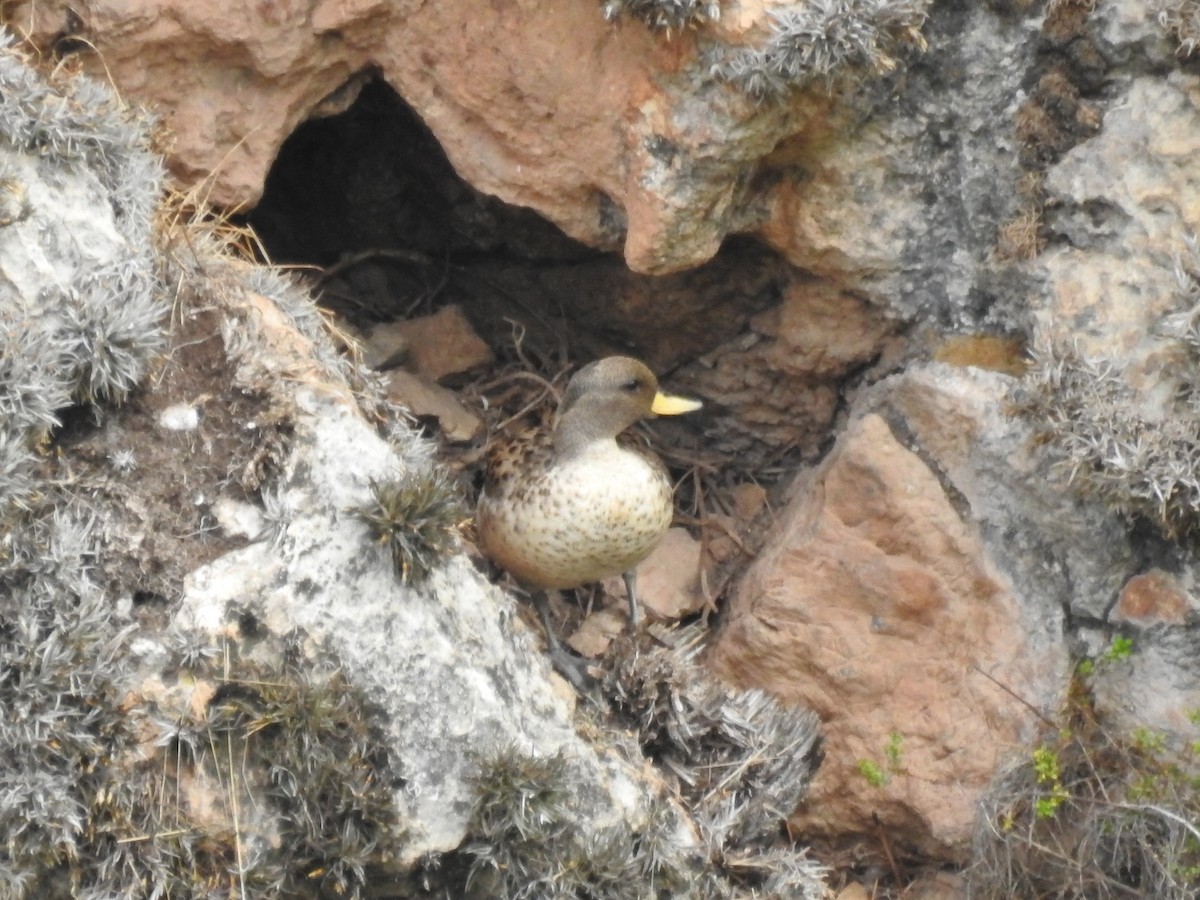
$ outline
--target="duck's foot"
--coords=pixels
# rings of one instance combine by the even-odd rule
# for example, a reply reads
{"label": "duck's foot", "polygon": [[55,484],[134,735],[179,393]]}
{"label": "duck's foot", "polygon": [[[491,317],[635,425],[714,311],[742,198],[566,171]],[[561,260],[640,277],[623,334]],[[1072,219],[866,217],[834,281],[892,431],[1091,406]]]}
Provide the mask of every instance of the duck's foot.
{"label": "duck's foot", "polygon": [[556,671],[566,679],[581,695],[588,692],[596,685],[596,680],[589,670],[589,661],[556,644],[549,651],[551,661]]}
{"label": "duck's foot", "polygon": [[533,593],[533,598],[543,624],[547,639],[548,652],[555,669],[581,693],[585,692],[595,684],[595,678],[590,674],[588,660],[571,652],[563,646],[559,640],[551,618],[549,592],[539,592]]}

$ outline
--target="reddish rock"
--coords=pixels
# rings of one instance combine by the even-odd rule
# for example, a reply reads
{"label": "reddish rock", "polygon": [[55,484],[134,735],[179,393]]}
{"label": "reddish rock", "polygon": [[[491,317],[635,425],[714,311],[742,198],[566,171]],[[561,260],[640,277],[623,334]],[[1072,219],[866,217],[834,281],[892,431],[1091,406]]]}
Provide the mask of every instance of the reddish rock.
{"label": "reddish rock", "polygon": [[569,646],[583,657],[591,659],[597,658],[605,652],[611,642],[627,628],[628,617],[624,610],[613,607],[596,610],[588,616],[566,641]]}
{"label": "reddish rock", "polygon": [[[753,550],[747,545],[754,531],[762,529],[755,521],[767,504],[767,493],[761,486],[751,483],[744,483],[733,488],[729,493],[728,498],[732,506],[732,515],[710,515],[706,521],[706,541],[704,548],[709,561],[719,565],[733,559],[742,559]],[[708,574],[710,579],[715,575],[710,567]],[[709,587],[711,592],[715,584],[710,580]]]}
{"label": "reddish rock", "polygon": [[1153,569],[1130,578],[1119,595],[1118,601],[1110,617],[1110,621],[1145,626],[1161,623],[1176,625],[1185,625],[1189,615],[1197,606],[1196,602],[1173,575],[1158,569]]}
{"label": "reddish rock", "polygon": [[767,503],[767,492],[762,486],[751,482],[746,482],[735,487],[731,490],[730,495],[734,508],[735,517],[744,522],[750,522],[760,513]]}
{"label": "reddish rock", "polygon": [[[683,528],[673,528],[668,531],[654,551],[638,566],[636,591],[642,608],[655,619],[675,621],[703,609],[705,602],[700,590],[699,580],[701,557],[701,545]],[[611,596],[620,596],[624,604],[625,593],[623,580],[619,577],[606,580],[605,586]]]}
{"label": "reddish rock", "polygon": [[403,364],[410,350],[410,342],[408,336],[397,326],[407,323],[397,322],[386,322],[373,327],[368,334],[361,337],[359,349],[362,355],[362,361],[365,366],[378,371],[391,369]]}
{"label": "reddish rock", "polygon": [[907,886],[902,895],[902,900],[966,900],[970,895],[965,878],[960,874],[948,872],[937,873],[924,875]]}
{"label": "reddish rock", "polygon": [[829,283],[807,280],[794,280],[787,286],[782,304],[759,315],[752,323],[754,331],[770,340],[766,354],[773,370],[809,377],[836,377],[872,358],[879,350],[880,344],[894,326],[860,299],[838,289]]}
{"label": "reddish rock", "polygon": [[871,900],[871,894],[864,885],[856,882],[851,882],[842,889],[836,896],[836,900]]}
{"label": "reddish rock", "polygon": [[[703,608],[705,604],[699,581],[701,558],[701,546],[684,528],[671,528],[648,558],[638,566],[637,595],[642,612],[651,619],[676,621]],[[566,642],[584,657],[593,658],[600,656],[615,637],[628,628],[628,610],[623,578],[617,576],[604,580],[604,591],[613,602],[591,613]]]}
{"label": "reddish rock", "polygon": [[896,324],[862,300],[831,285],[794,276],[787,282],[781,304],[754,317],[749,333],[742,333],[683,370],[679,378],[682,388],[711,400],[723,423],[713,438],[713,450],[742,458],[747,468],[766,463],[782,448],[796,448],[813,455],[827,438],[840,401],[835,381],[878,356]]}
{"label": "reddish rock", "polygon": [[[369,71],[388,81],[430,127],[460,175],[481,191],[538,211],[579,241],[615,250],[624,236],[626,260],[635,271],[659,273],[687,268],[711,258],[729,232],[745,230],[747,186],[763,158],[831,99],[821,91],[790,104],[758,104],[735,88],[714,87],[692,31],[667,39],[634,20],[608,23],[599,3],[480,2],[451,0],[435,3],[329,0],[266,3],[96,0],[73,4],[24,0],[6,12],[45,47],[61,34],[81,35],[98,52],[79,55],[98,78],[114,81],[123,96],[157,111],[171,136],[169,159],[173,172],[188,185],[204,182],[204,196],[223,206],[253,206],[282,143],[302,121],[344,109],[357,95]],[[737,42],[769,21],[761,3],[754,3],[710,29],[715,40]]]}
{"label": "reddish rock", "polygon": [[371,329],[364,347],[364,363],[374,368],[389,368],[402,363],[413,372],[431,381],[438,381],[450,375],[463,373],[491,362],[493,357],[490,347],[480,338],[457,305],[448,305],[431,315],[380,324]]}
{"label": "reddish rock", "polygon": [[[826,463],[799,487],[774,537],[741,584],[711,658],[715,669],[741,687],[762,687],[777,696],[813,707],[823,718],[827,756],[805,804],[792,821],[800,833],[830,837],[878,830],[876,819],[905,845],[936,857],[962,860],[966,855],[978,800],[1009,748],[1029,737],[1034,717],[1013,695],[1035,696],[1019,609],[1007,580],[993,567],[974,528],[962,522],[935,475],[920,458],[900,444],[882,418],[868,414],[851,424]],[[884,782],[873,786],[863,774],[863,765],[876,766]]]}
{"label": "reddish rock", "polygon": [[431,416],[436,418],[443,433],[448,440],[455,442],[467,442],[477,436],[483,428],[482,420],[465,408],[452,391],[404,370],[394,370],[388,377],[388,397],[417,416]]}

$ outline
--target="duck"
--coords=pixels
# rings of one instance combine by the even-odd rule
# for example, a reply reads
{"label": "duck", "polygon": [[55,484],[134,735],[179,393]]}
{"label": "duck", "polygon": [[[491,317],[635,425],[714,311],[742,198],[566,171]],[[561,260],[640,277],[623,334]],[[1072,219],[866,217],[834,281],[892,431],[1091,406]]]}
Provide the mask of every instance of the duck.
{"label": "duck", "polygon": [[497,445],[490,454],[476,514],[476,528],[481,551],[525,587],[533,589],[553,653],[562,653],[549,621],[548,594],[620,574],[625,581],[631,630],[637,630],[636,566],[650,554],[671,526],[673,515],[673,485],[662,461],[646,448],[623,446],[617,436],[644,417],[686,414],[702,407],[700,401],[663,393],[654,374],[642,361],[627,356],[610,356],[587,364],[572,376],[550,426]]}

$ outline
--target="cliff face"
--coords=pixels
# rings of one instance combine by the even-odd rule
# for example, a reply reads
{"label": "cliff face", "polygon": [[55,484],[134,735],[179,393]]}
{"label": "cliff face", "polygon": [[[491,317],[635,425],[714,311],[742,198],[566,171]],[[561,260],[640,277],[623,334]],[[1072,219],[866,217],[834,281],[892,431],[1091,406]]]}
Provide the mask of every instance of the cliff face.
{"label": "cliff face", "polygon": [[[233,252],[245,233],[164,191],[147,121],[99,83],[63,72],[49,79],[5,39],[0,49],[0,167],[6,207],[0,238],[0,694],[3,703],[0,891],[5,897],[310,896],[645,896],[645,888],[712,897],[753,888],[814,898],[824,893],[823,869],[801,849],[774,840],[820,759],[815,716],[756,692],[724,687],[692,661],[697,637],[669,628],[623,652],[613,688],[645,726],[614,730],[555,678],[508,596],[488,582],[463,552],[464,503],[458,484],[434,467],[433,450],[371,372],[335,349],[325,320],[303,288]],[[670,754],[686,785],[671,791],[645,754]]]}
{"label": "cliff face", "polygon": [[[94,0],[6,4],[9,24],[36,45],[102,78],[161,118],[168,171],[220,207],[245,207],[277,257],[323,265],[325,302],[374,320],[455,302],[493,348],[511,339],[522,362],[632,350],[715,407],[701,426],[662,429],[687,459],[710,592],[724,613],[707,662],[730,682],[813,708],[825,723],[826,760],[792,827],[836,850],[867,841],[899,878],[906,856],[976,863],[976,890],[1021,891],[992,884],[995,845],[1027,832],[1031,854],[1060,807],[1100,783],[1110,805],[1160,802],[1121,794],[1147,765],[1172,765],[1197,734],[1197,393],[1194,388],[1200,190],[1193,152],[1200,135],[1192,4],[1122,0],[980,3],[854,0],[805,3],[375,2],[136,4]],[[303,382],[282,392],[292,413],[246,408],[316,456],[301,466],[310,485],[277,501],[310,523],[291,553],[311,567],[350,526],[335,513],[386,466],[366,452],[350,473],[317,424],[351,405]],[[330,579],[298,608],[255,580],[268,628],[340,635],[361,612],[376,637],[395,627],[389,589],[357,575]],[[214,574],[238,565],[269,581],[272,550],[229,543],[172,569],[186,599],[171,615],[211,628],[243,584]],[[1086,721],[1124,754],[1124,774],[1065,772]],[[774,515],[741,515],[728,502],[705,508],[703,490],[753,479],[772,483]],[[551,709],[549,694],[517,677],[525,662],[504,667],[523,697],[460,702]],[[238,313],[221,312],[232,335],[276,314],[268,292]],[[1131,887],[1170,893],[1173,883],[1145,860]],[[1185,834],[1164,818],[1154,846],[1179,848]],[[1033,770],[1034,747],[1059,754],[1063,771]],[[1088,845],[1088,826],[1058,839],[1068,857]],[[401,601],[420,620],[423,601]]]}

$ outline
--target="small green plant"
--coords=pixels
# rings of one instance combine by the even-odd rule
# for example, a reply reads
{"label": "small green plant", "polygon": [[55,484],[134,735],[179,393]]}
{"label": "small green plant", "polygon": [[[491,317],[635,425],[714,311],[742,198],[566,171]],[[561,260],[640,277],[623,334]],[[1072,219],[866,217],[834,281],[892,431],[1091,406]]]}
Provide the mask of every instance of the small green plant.
{"label": "small green plant", "polygon": [[1042,784],[1059,782],[1060,774],[1058,756],[1055,751],[1043,745],[1034,750],[1032,756],[1037,781]]}
{"label": "small green plant", "polygon": [[1162,733],[1146,728],[1117,733],[1108,730],[1099,716],[1085,682],[1077,679],[1070,696],[1066,722],[1048,731],[1027,757],[1002,776],[982,804],[975,844],[975,861],[968,870],[968,894],[988,900],[1028,896],[1093,897],[1103,899],[1133,896],[1184,898],[1194,896],[1195,873],[1200,872],[1200,785],[1190,747],[1170,741]]}
{"label": "small green plant", "polygon": [[902,772],[902,753],[903,735],[894,729],[889,734],[883,749],[885,763],[881,766],[878,762],[865,758],[857,759],[857,765],[860,775],[873,787],[882,787],[888,784],[893,776]]}
{"label": "small green plant", "polygon": [[1105,661],[1113,662],[1127,659],[1131,656],[1133,648],[1133,643],[1132,639],[1121,636],[1115,636],[1109,647],[1104,654]]}
{"label": "small green plant", "polygon": [[1097,660],[1086,658],[1077,663],[1076,671],[1079,675],[1086,678],[1095,673],[1097,665],[1104,666],[1110,665],[1130,658],[1133,652],[1134,644],[1132,639],[1118,635],[1114,638]]}
{"label": "small green plant", "polygon": [[1055,791],[1050,796],[1038,798],[1035,802],[1035,815],[1040,819],[1051,818],[1056,814],[1063,801],[1066,797]]}
{"label": "small green plant", "polygon": [[467,515],[456,485],[440,470],[431,468],[401,478],[371,483],[372,501],[352,510],[367,526],[373,540],[389,550],[396,574],[406,584],[419,584],[455,549],[460,531]]}
{"label": "small green plant", "polygon": [[860,758],[857,762],[858,771],[870,786],[878,788],[885,786],[890,780],[889,776],[877,763],[872,760],[864,758]]}
{"label": "small green plant", "polygon": [[1037,798],[1035,802],[1035,813],[1038,819],[1053,817],[1062,804],[1069,796],[1062,784],[1058,753],[1052,749],[1044,745],[1034,749],[1032,756],[1037,783],[1049,791],[1048,795]]}
{"label": "small green plant", "polygon": [[903,737],[900,732],[894,730],[889,733],[888,739],[884,749],[889,771],[893,773],[899,773],[901,770],[901,750]]}
{"label": "small green plant", "polygon": [[1144,727],[1136,727],[1131,735],[1134,745],[1140,750],[1149,754],[1163,754],[1167,748],[1167,738],[1163,733]]}

